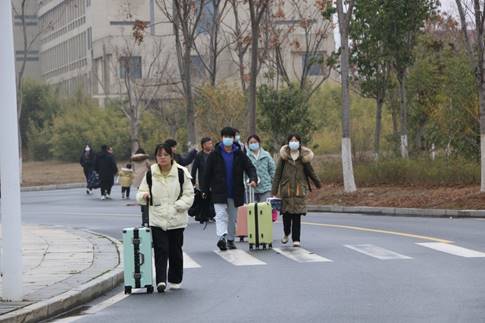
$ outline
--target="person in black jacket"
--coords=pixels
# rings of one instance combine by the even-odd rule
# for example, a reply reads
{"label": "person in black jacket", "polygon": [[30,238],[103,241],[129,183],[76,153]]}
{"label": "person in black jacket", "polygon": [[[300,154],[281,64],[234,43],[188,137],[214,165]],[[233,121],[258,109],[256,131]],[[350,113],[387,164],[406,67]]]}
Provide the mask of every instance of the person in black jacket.
{"label": "person in black jacket", "polygon": [[112,148],[105,145],[103,145],[99,154],[96,159],[95,169],[98,173],[100,177],[101,183],[101,200],[111,199],[111,189],[114,184],[114,176],[118,173],[118,169],[114,158],[112,152]]}
{"label": "person in black jacket", "polygon": [[86,145],[86,146],[80,158],[80,165],[82,166],[86,180],[87,186],[86,190],[86,194],[91,194],[92,190],[92,189],[88,187],[89,185],[88,181],[89,179],[90,174],[94,171],[95,165],[95,154],[94,152],[89,145]]}
{"label": "person in black jacket", "polygon": [[218,240],[217,245],[220,250],[223,251],[236,248],[234,242],[237,207],[242,206],[244,202],[245,189],[243,180],[245,172],[248,177],[251,186],[255,188],[257,181],[257,177],[256,170],[249,158],[241,150],[240,146],[235,143],[235,133],[234,129],[230,127],[226,127],[221,132],[222,141],[216,145],[215,149],[208,157],[204,179],[201,188],[202,193],[207,197],[210,192],[212,201],[214,203],[216,216],[216,228]]}
{"label": "person in black jacket", "polygon": [[213,150],[213,143],[210,137],[204,137],[201,141],[201,146],[202,150],[196,156],[192,168],[191,173],[192,177],[192,181],[195,186],[197,178],[199,184],[198,187],[200,188],[203,182],[206,168],[207,160],[210,154]]}
{"label": "person in black jacket", "polygon": [[177,147],[177,142],[173,139],[169,139],[165,141],[165,145],[166,144],[171,148],[174,155],[174,159],[177,163],[178,164],[185,167],[190,165],[194,160],[197,154],[198,153],[196,149],[193,149],[183,156],[179,154],[176,153]]}

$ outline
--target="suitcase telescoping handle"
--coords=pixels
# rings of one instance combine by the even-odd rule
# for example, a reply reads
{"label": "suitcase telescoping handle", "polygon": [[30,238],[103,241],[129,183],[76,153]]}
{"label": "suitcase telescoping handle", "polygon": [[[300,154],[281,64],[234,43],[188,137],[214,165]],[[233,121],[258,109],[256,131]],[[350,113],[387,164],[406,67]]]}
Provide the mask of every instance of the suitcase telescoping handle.
{"label": "suitcase telescoping handle", "polygon": [[249,183],[250,182],[246,183],[246,199],[247,203],[254,203],[255,199],[255,190],[251,185],[250,187]]}

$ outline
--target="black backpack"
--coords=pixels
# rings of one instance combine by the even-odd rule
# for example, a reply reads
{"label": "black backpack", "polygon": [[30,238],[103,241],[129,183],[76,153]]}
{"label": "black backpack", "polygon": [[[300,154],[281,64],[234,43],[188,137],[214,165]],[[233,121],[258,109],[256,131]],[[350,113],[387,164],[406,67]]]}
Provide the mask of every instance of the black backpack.
{"label": "black backpack", "polygon": [[[149,204],[153,207],[152,188],[152,174],[151,170],[148,170],[146,174],[146,181],[149,188]],[[178,168],[178,176],[180,187],[180,192],[178,197],[177,200],[179,200],[183,194],[183,186],[185,178],[184,170],[180,168]]]}

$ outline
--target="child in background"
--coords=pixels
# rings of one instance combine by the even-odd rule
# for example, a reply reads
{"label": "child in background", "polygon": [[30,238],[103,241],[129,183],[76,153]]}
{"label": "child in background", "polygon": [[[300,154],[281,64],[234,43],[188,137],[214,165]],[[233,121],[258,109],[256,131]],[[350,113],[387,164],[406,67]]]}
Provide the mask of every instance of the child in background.
{"label": "child in background", "polygon": [[123,167],[119,173],[119,182],[122,188],[122,199],[129,199],[131,185],[132,185],[134,177],[134,174],[132,168],[132,166],[129,162],[124,169]]}

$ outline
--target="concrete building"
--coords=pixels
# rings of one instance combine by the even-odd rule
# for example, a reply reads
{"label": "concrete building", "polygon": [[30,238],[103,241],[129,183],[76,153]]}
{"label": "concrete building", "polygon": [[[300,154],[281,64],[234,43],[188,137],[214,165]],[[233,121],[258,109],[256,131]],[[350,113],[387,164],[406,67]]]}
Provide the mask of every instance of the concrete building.
{"label": "concrete building", "polygon": [[[41,77],[49,83],[59,86],[64,93],[71,94],[80,89],[98,99],[103,103],[106,98],[115,98],[129,94],[147,102],[164,97],[176,97],[181,95],[177,87],[180,80],[172,25],[164,15],[154,0],[44,0],[38,2],[39,6],[37,14],[39,21],[38,27],[41,32],[38,54]],[[275,2],[267,21],[274,26],[279,26],[286,34],[282,42],[282,60],[291,79],[298,80],[301,75],[304,63],[309,61],[308,52],[303,44],[307,43],[306,36],[315,37],[316,32],[309,30],[305,35],[303,21],[315,22],[322,19],[314,7],[308,9],[308,16],[303,17],[301,13],[297,14],[294,8],[280,0]],[[236,20],[232,10],[229,6],[221,24],[221,48],[224,48],[219,57],[217,80],[221,82],[240,84],[239,68],[241,64],[234,50],[234,30]],[[205,67],[209,62],[208,38],[211,21],[211,8],[206,6],[203,17],[204,25],[198,30],[197,51],[193,51],[192,58],[194,83],[201,83],[208,79]],[[312,65],[307,66],[309,77],[317,78],[325,73],[315,56],[328,54],[335,49],[332,26],[325,38],[311,53]],[[146,23],[143,42],[139,43],[135,42],[133,26],[137,22]],[[246,6],[240,5],[238,21],[243,25],[248,23],[249,19]],[[268,71],[272,67],[264,66],[261,72],[261,83]],[[245,70],[249,71],[249,50],[244,59]],[[275,55],[271,48],[266,54],[269,59]],[[288,14],[281,15],[282,7]]]}
{"label": "concrete building", "polygon": [[39,6],[39,0],[13,0],[12,3],[13,7],[14,29],[14,41],[16,61],[16,66],[17,78],[23,69],[23,78],[37,80],[41,79],[41,75],[39,59],[39,48],[40,44],[39,35],[40,32],[37,13]]}

